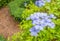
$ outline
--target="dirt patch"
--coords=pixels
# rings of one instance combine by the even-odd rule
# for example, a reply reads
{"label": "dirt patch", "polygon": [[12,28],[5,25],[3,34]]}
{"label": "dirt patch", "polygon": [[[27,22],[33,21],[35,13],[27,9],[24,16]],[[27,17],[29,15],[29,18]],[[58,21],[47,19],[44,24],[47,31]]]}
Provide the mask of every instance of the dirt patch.
{"label": "dirt patch", "polygon": [[1,9],[0,10],[0,34],[3,34],[5,38],[6,37],[7,39],[7,37],[12,35],[13,34],[17,32],[19,32],[18,25],[18,24],[13,18],[10,14],[9,12],[9,8],[5,7]]}

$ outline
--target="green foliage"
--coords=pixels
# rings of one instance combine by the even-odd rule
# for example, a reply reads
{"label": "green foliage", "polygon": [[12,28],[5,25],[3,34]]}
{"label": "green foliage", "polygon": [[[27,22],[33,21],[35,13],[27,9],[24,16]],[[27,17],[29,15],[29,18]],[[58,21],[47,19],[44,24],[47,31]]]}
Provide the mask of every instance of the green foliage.
{"label": "green foliage", "polygon": [[10,1],[13,1],[11,0],[0,0],[0,8],[3,6],[7,5]]}
{"label": "green foliage", "polygon": [[[12,36],[12,41],[50,41],[55,40],[56,41],[60,41],[60,30],[59,32],[60,28],[59,29],[60,26],[59,25],[54,28],[55,29],[48,28],[44,28],[44,30],[40,31],[40,34],[39,32],[37,37],[30,36],[30,34],[29,29],[30,29],[32,25],[31,26],[28,24],[31,24],[27,22],[29,21],[24,21],[23,24],[19,25],[21,26],[23,31],[17,33]],[[25,24],[26,24],[26,25],[25,26]],[[58,29],[58,30],[57,31],[57,29]]]}
{"label": "green foliage", "polygon": [[32,23],[32,21],[26,21],[24,20],[19,24],[20,28],[20,29],[27,30],[33,26]]}
{"label": "green foliage", "polygon": [[[21,19],[19,20],[23,20],[20,18],[25,18],[31,14],[35,12],[39,12],[37,11],[42,12],[46,12],[50,14],[51,13],[55,14],[55,15],[59,16],[60,14],[59,9],[60,11],[59,6],[60,8],[60,0],[52,0],[51,3],[46,3],[46,5],[42,7],[38,7],[33,3],[31,2],[35,0],[30,1],[32,0],[15,0],[11,2],[8,4],[8,5],[10,9],[12,17],[13,15],[16,20],[17,20]],[[24,6],[24,2],[27,2],[29,4],[26,6]],[[57,13],[58,13],[58,14],[57,15]],[[21,14],[22,14],[22,15],[21,16]]]}
{"label": "green foliage", "polygon": [[25,19],[29,16],[35,12],[37,12],[39,10],[37,6],[35,6],[31,1],[30,3],[27,7],[23,12],[21,16],[24,20]]}
{"label": "green foliage", "polygon": [[52,13],[58,16],[60,15],[59,9],[60,11],[59,7],[60,9],[60,0],[52,0],[50,4],[47,3],[45,7],[47,10],[47,12]]}
{"label": "green foliage", "polygon": [[2,36],[0,34],[0,41],[6,41],[6,39]]}
{"label": "green foliage", "polygon": [[[51,28],[46,28],[43,31],[40,31],[40,33],[39,32],[37,37],[30,36],[30,32],[29,32],[29,29],[23,30],[22,32],[19,32],[15,34],[12,36],[12,41],[52,41],[52,40],[55,40],[55,41],[60,41],[60,31],[59,31],[60,29],[58,29],[59,27],[55,27],[55,29],[51,29]],[[58,29],[58,30],[57,29]]]}
{"label": "green foliage", "polygon": [[21,19],[21,17],[20,17],[25,8],[24,3],[26,1],[30,1],[28,0],[15,0],[11,2],[8,4],[8,5],[10,9],[12,17],[13,15],[16,20]]}
{"label": "green foliage", "polygon": [[[10,7],[11,15],[13,15],[14,17],[22,20],[21,23],[19,24],[19,26],[22,31],[15,34],[12,36],[12,41],[60,41],[60,11],[59,11],[60,9],[59,8],[60,8],[60,0],[52,0],[51,3],[46,3],[46,5],[42,7],[38,7],[31,0],[30,3],[26,7],[23,4],[25,1],[28,1],[29,2],[28,0],[24,0],[24,1],[22,0],[20,1],[20,0],[16,0],[10,3],[9,3],[9,7]],[[45,12],[49,14],[52,13],[56,15],[57,19],[55,20],[52,19],[52,21],[56,24],[55,28],[52,29],[51,28],[44,28],[45,29],[39,32],[37,37],[30,36],[30,33],[29,30],[33,25],[32,25],[32,21],[31,20],[28,21],[26,19],[29,16],[35,12]],[[22,5],[21,5],[22,4]]]}
{"label": "green foliage", "polygon": [[[8,4],[8,5],[10,9],[11,15],[14,16],[15,19],[19,21],[20,20],[22,20],[21,13],[22,15],[24,11],[25,14],[25,9],[26,11],[29,7],[28,6],[31,0],[15,0],[11,2]],[[27,4],[27,6],[24,5],[24,2],[28,3]],[[32,0],[33,2],[35,1],[33,0]],[[31,11],[32,11],[32,10],[31,9]]]}
{"label": "green foliage", "polygon": [[26,34],[26,31],[22,33],[18,32],[18,33],[13,35],[12,37],[12,41],[31,41],[33,37],[30,36],[28,30]]}

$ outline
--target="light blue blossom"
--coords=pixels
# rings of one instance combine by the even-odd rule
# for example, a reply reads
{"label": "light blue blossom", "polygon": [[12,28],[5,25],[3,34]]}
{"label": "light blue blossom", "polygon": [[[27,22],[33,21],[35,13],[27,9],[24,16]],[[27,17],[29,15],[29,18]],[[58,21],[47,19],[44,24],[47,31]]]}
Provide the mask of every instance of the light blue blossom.
{"label": "light blue blossom", "polygon": [[30,32],[31,36],[37,36],[37,34],[40,30],[44,30],[42,29],[44,28],[38,25],[35,26],[30,29],[31,34]]}
{"label": "light blue blossom", "polygon": [[43,30],[43,27],[40,25],[35,25],[34,27],[36,28],[34,29]]}
{"label": "light blue blossom", "polygon": [[[52,21],[51,19],[56,17],[52,14],[51,13],[48,17],[47,13],[41,13],[37,12],[33,14],[30,14],[32,15],[27,18],[32,20],[32,24],[33,26],[30,30],[32,36],[36,36],[37,35],[39,31],[44,29],[44,27],[49,27],[54,28],[55,26],[55,25]],[[35,34],[34,35],[34,33],[35,33]]]}
{"label": "light blue blossom", "polygon": [[40,18],[44,19],[45,18],[47,17],[47,13],[40,13]]}
{"label": "light blue blossom", "polygon": [[40,19],[36,20],[33,20],[32,23],[34,25],[40,24]]}
{"label": "light blue blossom", "polygon": [[47,26],[47,23],[42,23],[44,24],[40,24],[43,28]]}
{"label": "light blue blossom", "polygon": [[39,0],[35,2],[36,5],[40,7],[45,5],[45,2],[41,0]]}
{"label": "light blue blossom", "polygon": [[52,14],[51,13],[49,18],[57,19],[56,18],[53,14]]}
{"label": "light blue blossom", "polygon": [[48,26],[52,28],[56,27],[54,26],[56,25],[52,22],[47,24],[49,25]]}
{"label": "light blue blossom", "polygon": [[[34,15],[36,15],[38,17],[42,16],[41,15],[40,12],[35,12]],[[37,13],[38,14],[36,14],[36,13]]]}
{"label": "light blue blossom", "polygon": [[38,33],[40,31],[34,27],[33,26],[30,30],[30,32],[34,32]]}
{"label": "light blue blossom", "polygon": [[45,21],[43,18],[40,22],[40,24],[43,24]]}
{"label": "light blue blossom", "polygon": [[43,18],[46,20],[49,19],[49,16],[47,16]]}
{"label": "light blue blossom", "polygon": [[51,0],[36,0],[35,5],[38,5],[36,6],[40,7],[44,6],[46,2],[49,2],[50,4]]}
{"label": "light blue blossom", "polygon": [[46,23],[52,22],[51,19],[46,19],[45,22]]}
{"label": "light blue blossom", "polygon": [[30,19],[33,20],[39,19],[39,17],[35,16],[37,15],[31,14]]}

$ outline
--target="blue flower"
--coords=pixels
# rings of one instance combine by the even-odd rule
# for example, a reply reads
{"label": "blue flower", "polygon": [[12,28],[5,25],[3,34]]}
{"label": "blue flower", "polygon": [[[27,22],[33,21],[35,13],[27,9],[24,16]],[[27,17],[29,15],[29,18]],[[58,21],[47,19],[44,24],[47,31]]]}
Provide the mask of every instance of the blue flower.
{"label": "blue flower", "polygon": [[45,22],[46,23],[52,22],[51,19],[46,19]]}
{"label": "blue flower", "polygon": [[36,19],[38,20],[33,20],[32,23],[34,25],[40,24],[40,19]]}
{"label": "blue flower", "polygon": [[40,24],[46,23],[45,22],[45,20],[43,18],[41,21],[40,19]]}
{"label": "blue flower", "polygon": [[50,4],[51,0],[36,0],[35,4],[39,7],[40,7],[44,6],[46,2],[49,2]]}
{"label": "blue flower", "polygon": [[44,20],[45,18],[45,20],[49,19],[49,16],[45,16]]}
{"label": "blue flower", "polygon": [[31,19],[32,20],[32,24],[33,26],[30,30],[32,36],[37,36],[39,31],[45,29],[43,28],[47,26],[53,28],[55,27],[55,25],[51,20],[51,18],[57,18],[52,14],[51,13],[48,17],[47,13],[41,13],[37,12],[33,14],[30,14],[32,15],[27,18],[28,20]]}
{"label": "blue flower", "polygon": [[39,24],[40,25],[35,25],[34,27],[36,28],[34,29],[43,30],[43,26]]}
{"label": "blue flower", "polygon": [[38,33],[40,31],[34,27],[33,26],[30,30],[30,32],[34,32]]}
{"label": "blue flower", "polygon": [[47,24],[49,25],[48,26],[52,28],[56,27],[54,26],[56,25],[52,22]]}
{"label": "blue flower", "polygon": [[35,16],[40,17],[41,16],[40,12],[35,12],[34,15],[37,15]]}
{"label": "blue flower", "polygon": [[45,2],[41,0],[39,0],[35,2],[36,5],[40,7],[45,5]]}
{"label": "blue flower", "polygon": [[44,19],[45,18],[47,17],[47,13],[40,13],[40,18]]}
{"label": "blue flower", "polygon": [[52,14],[51,13],[49,18],[57,19],[56,18],[53,14]]}
{"label": "blue flower", "polygon": [[30,19],[32,20],[36,20],[40,18],[35,15],[36,14],[31,14]]}
{"label": "blue flower", "polygon": [[44,24],[40,24],[43,28],[48,25],[46,24],[48,23],[42,23]]}
{"label": "blue flower", "polygon": [[30,32],[31,36],[37,36],[38,32],[44,28],[38,25],[35,26],[30,29],[31,34]]}
{"label": "blue flower", "polygon": [[34,28],[33,26],[30,30],[31,34],[30,32],[31,36],[37,36],[37,34],[39,31],[39,30]]}

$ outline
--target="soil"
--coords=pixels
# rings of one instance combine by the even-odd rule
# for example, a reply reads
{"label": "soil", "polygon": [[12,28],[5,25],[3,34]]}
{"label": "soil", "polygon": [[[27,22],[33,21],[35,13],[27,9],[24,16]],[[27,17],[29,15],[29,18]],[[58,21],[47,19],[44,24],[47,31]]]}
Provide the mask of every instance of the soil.
{"label": "soil", "polygon": [[0,9],[0,34],[1,34],[6,38],[11,36],[15,33],[19,32],[20,31],[18,27],[18,21],[17,23],[11,15],[10,16],[9,8],[7,7],[3,7],[5,8]]}

